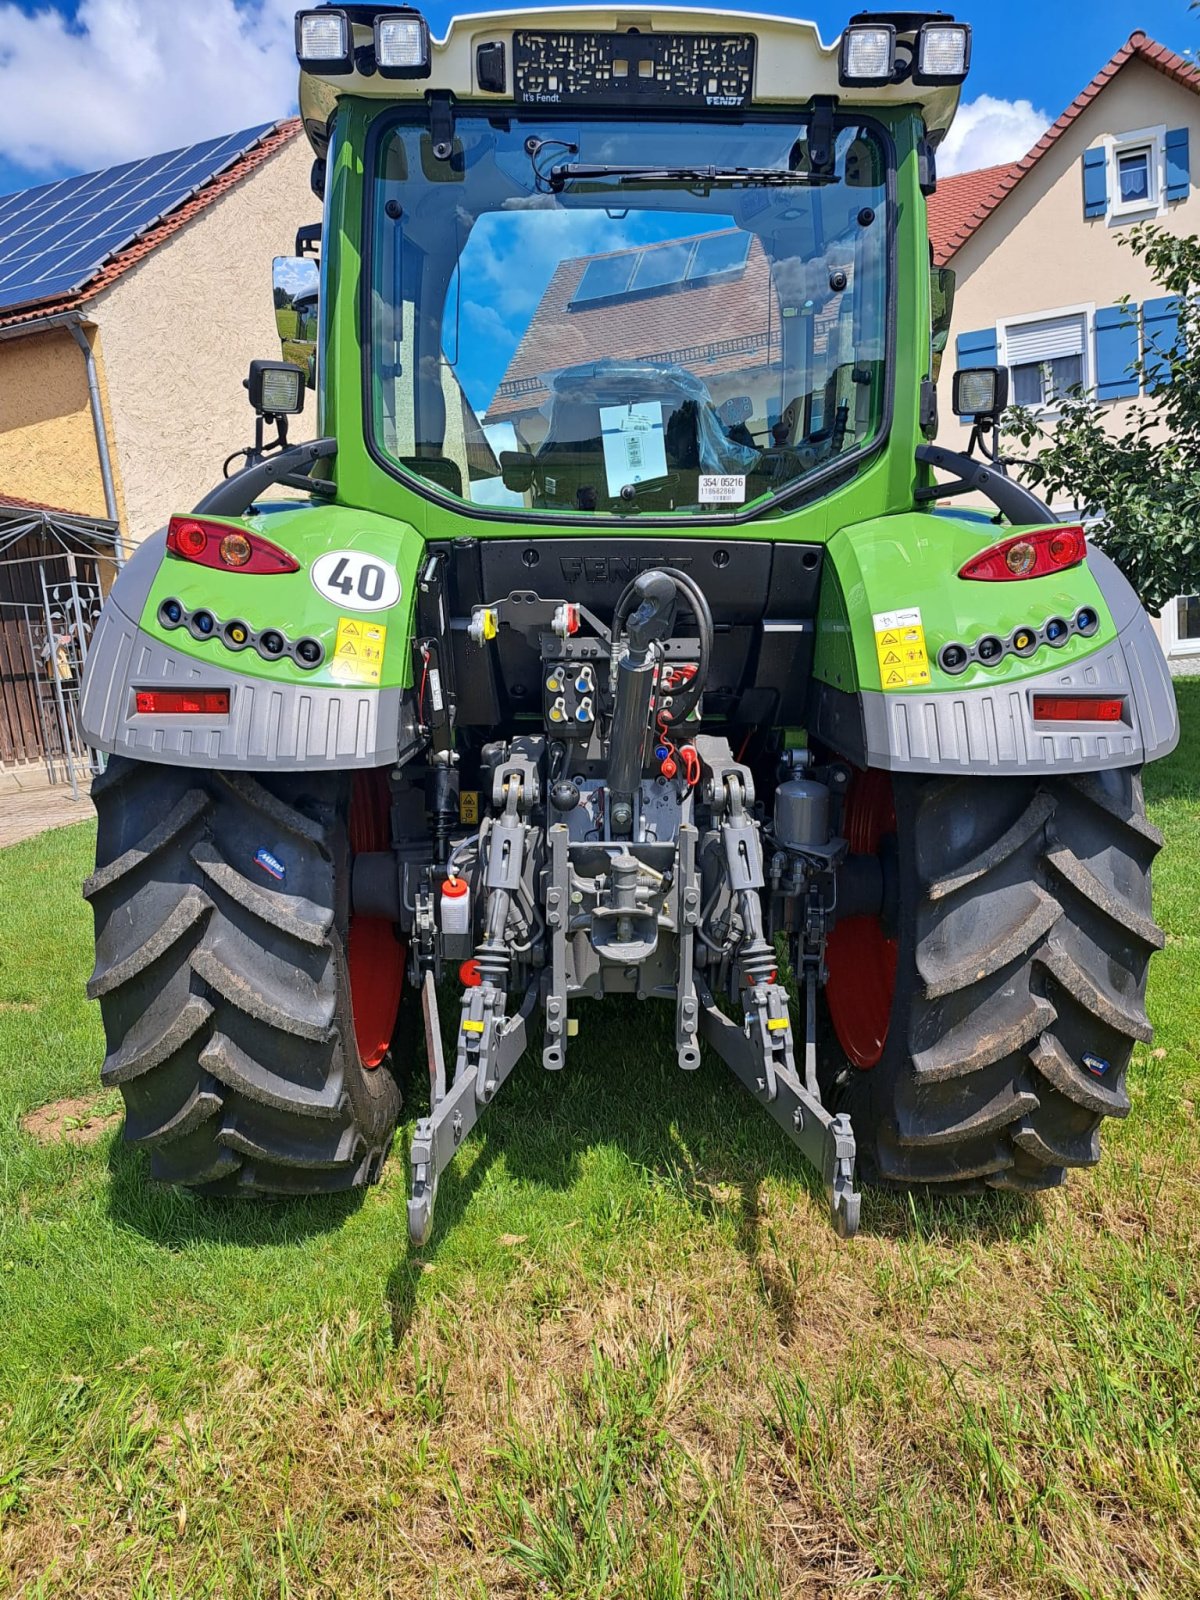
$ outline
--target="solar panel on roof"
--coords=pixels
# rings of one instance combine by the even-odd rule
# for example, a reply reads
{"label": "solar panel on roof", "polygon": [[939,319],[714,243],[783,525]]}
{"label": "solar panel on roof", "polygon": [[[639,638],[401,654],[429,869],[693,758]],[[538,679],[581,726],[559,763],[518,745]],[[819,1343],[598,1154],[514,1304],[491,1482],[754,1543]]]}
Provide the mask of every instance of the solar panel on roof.
{"label": "solar panel on roof", "polygon": [[738,231],[717,233],[701,238],[697,243],[687,276],[689,281],[713,277],[724,273],[740,271],[745,267],[749,250],[750,234]]}
{"label": "solar panel on roof", "polygon": [[116,253],[186,201],[260,141],[276,124],[268,123],[196,145],[0,197],[0,313],[81,290]]}
{"label": "solar panel on roof", "polygon": [[590,261],[570,302],[572,308],[603,300],[646,293],[673,285],[696,285],[723,276],[733,276],[742,272],[747,264],[751,235],[737,230],[726,230],[695,239],[649,246]]}

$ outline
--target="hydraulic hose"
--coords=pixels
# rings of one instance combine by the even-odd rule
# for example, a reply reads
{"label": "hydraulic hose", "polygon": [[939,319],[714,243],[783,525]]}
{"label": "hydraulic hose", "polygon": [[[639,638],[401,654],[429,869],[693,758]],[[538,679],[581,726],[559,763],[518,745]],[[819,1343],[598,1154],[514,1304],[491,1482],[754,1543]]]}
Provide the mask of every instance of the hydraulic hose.
{"label": "hydraulic hose", "polygon": [[[712,614],[705,595],[693,578],[679,569],[666,566],[652,569],[670,578],[681,598],[685,600],[696,617],[700,646],[700,657],[696,673],[690,682],[672,697],[672,705],[666,719],[672,726],[681,723],[698,703],[706,683],[712,660],[714,632]],[[622,591],[614,609],[612,636],[614,644],[622,634],[636,597],[636,579]]]}

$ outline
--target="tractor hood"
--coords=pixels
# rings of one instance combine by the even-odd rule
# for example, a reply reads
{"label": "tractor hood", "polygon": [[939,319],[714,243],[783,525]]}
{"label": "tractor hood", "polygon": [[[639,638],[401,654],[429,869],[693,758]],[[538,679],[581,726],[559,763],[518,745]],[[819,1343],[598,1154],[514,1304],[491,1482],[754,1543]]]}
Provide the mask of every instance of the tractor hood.
{"label": "tractor hood", "polygon": [[[813,22],[747,13],[692,9],[579,7],[495,12],[454,18],[443,40],[429,38],[427,63],[418,75],[388,76],[375,68],[373,26],[376,15],[401,15],[395,6],[353,5],[329,8],[350,19],[354,66],[347,71],[307,70],[301,72],[299,100],[306,131],[319,156],[325,154],[330,120],[342,96],[422,101],[431,93],[448,93],[457,100],[573,110],[603,105],[611,109],[685,106],[714,112],[803,104],[816,95],[870,108],[918,106],[934,147],[943,138],[957,109],[960,85],[917,85],[911,80],[846,88],[839,72],[841,36],[826,46]],[[879,21],[894,30],[899,50],[910,46],[923,13],[880,13]],[[645,47],[635,38],[670,35],[686,42],[649,69]],[[612,35],[630,37],[629,59],[613,59]]]}

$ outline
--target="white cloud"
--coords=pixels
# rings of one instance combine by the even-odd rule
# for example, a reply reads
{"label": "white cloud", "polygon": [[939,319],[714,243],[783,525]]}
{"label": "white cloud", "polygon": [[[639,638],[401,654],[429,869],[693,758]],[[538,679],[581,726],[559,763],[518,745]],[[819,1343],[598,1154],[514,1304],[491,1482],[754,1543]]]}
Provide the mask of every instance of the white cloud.
{"label": "white cloud", "polygon": [[938,173],[946,176],[1018,160],[1028,152],[1050,125],[1051,118],[1026,99],[1008,101],[985,94],[961,106],[946,138],[938,152]]}
{"label": "white cloud", "polygon": [[0,148],[8,161],[38,174],[93,170],[279,118],[294,106],[298,72],[293,49],[294,0],[83,0],[72,21],[53,4],[30,15],[5,0],[0,3]]}

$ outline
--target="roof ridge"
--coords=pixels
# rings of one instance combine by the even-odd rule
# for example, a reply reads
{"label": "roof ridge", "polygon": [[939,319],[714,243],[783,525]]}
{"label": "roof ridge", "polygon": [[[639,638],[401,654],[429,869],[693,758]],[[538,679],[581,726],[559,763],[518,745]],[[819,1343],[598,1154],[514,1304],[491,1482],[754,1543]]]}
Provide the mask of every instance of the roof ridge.
{"label": "roof ridge", "polygon": [[[1192,91],[1200,93],[1200,69],[1175,52],[1155,41],[1141,29],[1135,29],[1127,40],[1071,102],[1027,153],[1009,166],[1009,170],[979,202],[970,215],[959,223],[935,248],[937,264],[946,265],[1014,188],[1056,143],[1125,65],[1136,57]],[[978,169],[985,174],[993,169]]]}

